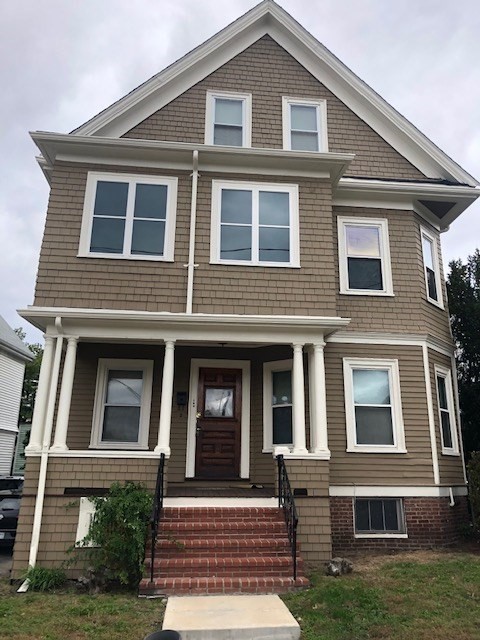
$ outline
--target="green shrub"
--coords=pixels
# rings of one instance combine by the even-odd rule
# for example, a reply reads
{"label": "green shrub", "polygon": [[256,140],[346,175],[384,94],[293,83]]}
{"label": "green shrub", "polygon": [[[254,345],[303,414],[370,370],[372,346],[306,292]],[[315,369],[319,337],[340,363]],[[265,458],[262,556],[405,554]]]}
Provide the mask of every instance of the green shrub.
{"label": "green shrub", "polygon": [[469,498],[471,507],[474,530],[478,537],[480,534],[480,451],[472,453],[467,467],[469,483]]}
{"label": "green shrub", "polygon": [[137,586],[142,574],[147,531],[152,508],[152,496],[143,485],[130,482],[124,484],[114,483],[105,497],[90,497],[96,509],[87,535],[81,543],[90,562],[93,572],[107,582],[114,581],[133,588]]}
{"label": "green shrub", "polygon": [[30,567],[22,579],[29,581],[29,588],[35,591],[50,591],[60,587],[66,582],[66,575],[62,568],[50,568],[38,566]]}

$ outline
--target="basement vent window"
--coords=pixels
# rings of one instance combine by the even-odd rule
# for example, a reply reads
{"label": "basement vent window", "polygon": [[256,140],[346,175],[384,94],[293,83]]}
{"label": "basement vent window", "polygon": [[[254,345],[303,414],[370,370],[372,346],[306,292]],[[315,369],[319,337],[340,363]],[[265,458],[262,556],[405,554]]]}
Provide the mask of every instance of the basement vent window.
{"label": "basement vent window", "polygon": [[377,498],[371,499],[361,498],[357,498],[354,505],[355,517],[355,533],[356,537],[367,537],[378,536],[382,537],[395,536],[406,536],[405,522],[404,515],[403,504],[401,499],[385,499]]}

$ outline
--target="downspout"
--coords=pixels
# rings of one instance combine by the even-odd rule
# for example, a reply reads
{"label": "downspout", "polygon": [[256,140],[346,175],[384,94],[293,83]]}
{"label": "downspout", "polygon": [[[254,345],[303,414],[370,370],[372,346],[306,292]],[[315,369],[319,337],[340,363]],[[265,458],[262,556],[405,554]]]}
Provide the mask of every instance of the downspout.
{"label": "downspout", "polygon": [[191,198],[191,208],[188,264],[184,265],[187,269],[187,289],[186,314],[192,314],[193,302],[194,274],[194,270],[199,265],[194,263],[195,251],[196,212],[197,201],[198,175],[198,150],[193,150],[193,157],[192,187]]}
{"label": "downspout", "polygon": [[[49,449],[53,426],[53,422],[62,350],[63,340],[61,318],[57,317],[55,321],[55,326],[58,332],[54,358],[50,380],[50,387],[48,397],[48,402],[40,458],[40,464],[37,494],[35,504],[34,516],[28,563],[29,567],[35,567],[38,551],[43,512]],[[29,581],[27,578],[20,586],[17,592],[22,593],[27,591],[29,586]]]}

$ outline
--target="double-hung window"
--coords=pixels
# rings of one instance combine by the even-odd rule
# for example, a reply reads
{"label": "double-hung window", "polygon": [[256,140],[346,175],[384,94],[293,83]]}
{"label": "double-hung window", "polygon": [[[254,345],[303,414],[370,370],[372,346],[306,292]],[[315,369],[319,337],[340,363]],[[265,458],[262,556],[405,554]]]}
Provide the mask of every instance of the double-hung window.
{"label": "double-hung window", "polygon": [[283,111],[283,145],[285,149],[290,150],[318,152],[328,152],[328,144],[326,118],[326,100],[312,100],[283,97],[282,105]]}
{"label": "double-hung window", "polygon": [[207,92],[205,139],[205,144],[244,147],[251,147],[251,94],[240,94],[216,92]]}
{"label": "double-hung window", "polygon": [[96,448],[127,449],[146,449],[148,445],[148,437],[152,388],[153,362],[145,360],[114,360],[100,359],[98,369],[92,433],[91,446]]}
{"label": "double-hung window", "polygon": [[347,435],[347,451],[356,452],[371,452],[392,453],[405,452],[405,444],[400,389],[398,362],[394,360],[385,360],[345,358],[343,362]]}
{"label": "double-hung window", "polygon": [[442,453],[448,455],[459,455],[459,449],[456,425],[454,399],[451,374],[450,370],[435,366],[435,371],[440,430],[442,447]]}
{"label": "double-hung window", "polygon": [[351,218],[339,217],[337,222],[338,232],[340,292],[344,294],[369,295],[393,295],[388,229],[387,219]]}
{"label": "double-hung window", "polygon": [[87,182],[79,254],[81,256],[150,260],[173,260],[177,187],[177,178],[89,172]]}
{"label": "double-hung window", "polygon": [[263,452],[271,452],[274,446],[289,446],[293,445],[292,418],[293,401],[292,396],[292,360],[287,360],[264,363],[264,384],[263,388],[264,398],[264,441]]}
{"label": "double-hung window", "polygon": [[436,238],[424,229],[421,232],[424,269],[426,286],[427,300],[443,308],[442,292],[441,288],[440,267]]}
{"label": "double-hung window", "polygon": [[245,265],[280,266],[299,267],[298,190],[297,185],[270,184],[257,184],[213,181],[212,190],[211,262]]}

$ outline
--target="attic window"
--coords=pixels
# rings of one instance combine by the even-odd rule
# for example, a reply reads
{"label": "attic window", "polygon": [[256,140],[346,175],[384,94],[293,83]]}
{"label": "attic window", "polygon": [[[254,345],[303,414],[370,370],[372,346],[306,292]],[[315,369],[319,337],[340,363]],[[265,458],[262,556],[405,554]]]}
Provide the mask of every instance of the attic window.
{"label": "attic window", "polygon": [[299,151],[322,152],[328,152],[328,145],[326,115],[326,100],[309,100],[283,97],[283,145],[285,149]]}
{"label": "attic window", "polygon": [[251,147],[251,94],[222,93],[218,92],[207,92],[205,144],[226,146]]}
{"label": "attic window", "polygon": [[177,185],[177,178],[170,178],[121,174],[105,174],[92,172],[88,174],[80,242],[79,257],[118,258],[144,260],[173,260]]}

